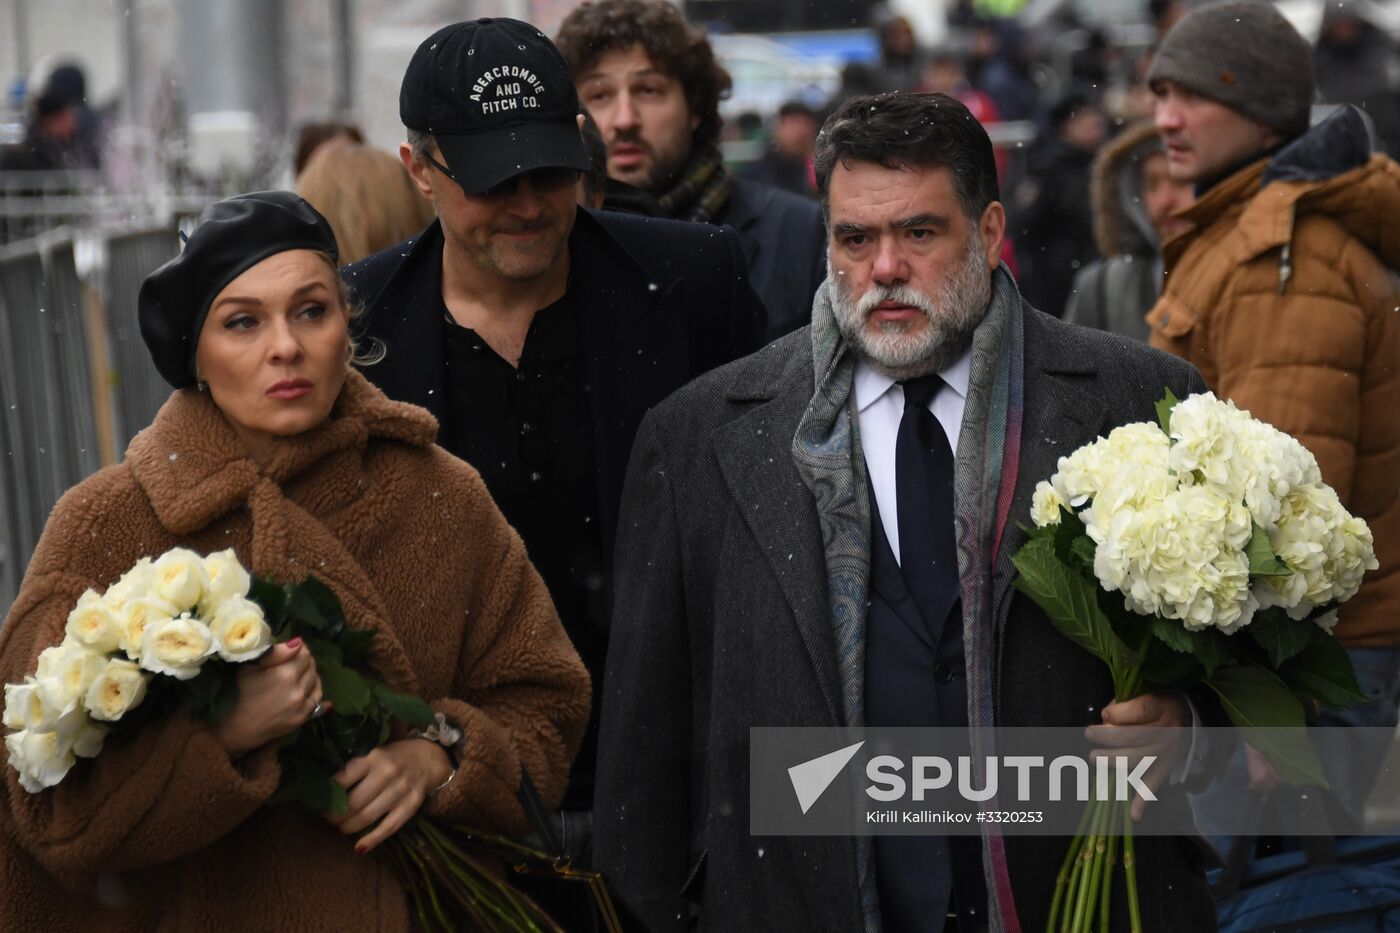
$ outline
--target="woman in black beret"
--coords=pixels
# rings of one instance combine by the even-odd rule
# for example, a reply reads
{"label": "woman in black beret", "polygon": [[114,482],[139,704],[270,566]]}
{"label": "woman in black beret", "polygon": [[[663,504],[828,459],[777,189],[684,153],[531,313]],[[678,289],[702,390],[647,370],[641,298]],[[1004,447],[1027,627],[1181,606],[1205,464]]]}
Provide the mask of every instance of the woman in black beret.
{"label": "woman in black beret", "polygon": [[230,548],[253,574],[293,583],[313,574],[337,591],[351,627],[377,629],[372,664],[383,681],[427,700],[440,715],[442,741],[403,737],[349,763],[337,778],[348,791],[349,813],[317,819],[295,807],[264,807],[279,784],[276,741],[324,709],[316,670],[306,646],[288,641],[241,671],[238,703],[218,726],[174,713],[83,760],[56,786],[30,794],[9,767],[0,788],[0,929],[94,930],[409,929],[410,912],[401,889],[376,858],[361,858],[418,813],[513,834],[528,828],[516,799],[523,762],[550,807],[558,802],[589,711],[588,676],[560,625],[547,591],[474,469],[435,446],[436,424],[426,410],[389,400],[351,368],[350,312],[336,266],[336,241],[324,217],[290,192],[260,192],[217,202],[204,212],[181,254],[146,279],[139,301],[141,329],[157,367],[175,390],[150,427],[133,439],[124,460],[75,486],[55,507],[0,636],[0,682],[21,683],[42,650],[63,640],[66,618],[85,589],[103,591],[142,558],[180,546],[205,554]]}

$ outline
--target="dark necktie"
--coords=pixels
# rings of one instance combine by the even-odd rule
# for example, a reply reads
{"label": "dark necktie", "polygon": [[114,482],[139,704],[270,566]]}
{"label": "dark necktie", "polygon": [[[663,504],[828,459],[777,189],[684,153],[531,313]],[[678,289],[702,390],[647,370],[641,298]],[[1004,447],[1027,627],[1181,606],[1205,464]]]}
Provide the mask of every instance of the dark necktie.
{"label": "dark necktie", "polygon": [[904,394],[904,408],[896,441],[896,485],[898,532],[901,570],[936,645],[942,633],[944,622],[960,594],[954,527],[954,455],[942,426],[928,408],[929,402],[945,384],[937,374],[901,382]]}

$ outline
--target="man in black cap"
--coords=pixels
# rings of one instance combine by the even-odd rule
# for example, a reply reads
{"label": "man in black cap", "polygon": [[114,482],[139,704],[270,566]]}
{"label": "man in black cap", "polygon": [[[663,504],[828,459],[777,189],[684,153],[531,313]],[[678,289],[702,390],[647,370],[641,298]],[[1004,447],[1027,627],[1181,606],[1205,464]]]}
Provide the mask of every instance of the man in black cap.
{"label": "man in black cap", "polygon": [[[511,19],[483,19],[445,27],[421,43],[401,85],[400,113],[409,135],[399,152],[416,185],[436,206],[439,219],[418,236],[343,270],[357,302],[368,307],[368,334],[384,342],[388,355],[365,374],[392,398],[421,405],[439,418],[441,445],[476,466],[509,522],[518,530],[600,692],[611,591],[611,551],[626,465],[639,420],[650,407],[695,376],[758,348],[764,325],[764,310],[752,290],[738,239],[732,231],[665,220],[591,212],[576,206],[576,185],[590,164],[578,123],[580,108],[570,72],[553,44],[532,26]],[[591,726],[574,768],[564,808],[583,811],[591,806],[596,726]]]}

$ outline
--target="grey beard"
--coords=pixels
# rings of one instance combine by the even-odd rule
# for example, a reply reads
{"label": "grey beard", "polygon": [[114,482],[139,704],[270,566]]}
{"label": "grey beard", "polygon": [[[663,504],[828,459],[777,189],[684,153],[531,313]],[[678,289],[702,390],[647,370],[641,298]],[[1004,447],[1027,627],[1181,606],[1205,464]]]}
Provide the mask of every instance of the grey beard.
{"label": "grey beard", "polygon": [[[843,276],[828,263],[828,291],[839,331],[861,359],[877,371],[897,382],[939,372],[956,362],[970,345],[974,332],[988,311],[991,295],[991,284],[980,236],[971,237],[960,266],[929,295],[908,286],[875,286],[853,303]],[[874,306],[883,301],[893,301],[919,309],[928,321],[928,327],[919,336],[908,336],[908,325],[898,322],[882,322],[879,334],[872,335],[867,328],[867,319]]]}

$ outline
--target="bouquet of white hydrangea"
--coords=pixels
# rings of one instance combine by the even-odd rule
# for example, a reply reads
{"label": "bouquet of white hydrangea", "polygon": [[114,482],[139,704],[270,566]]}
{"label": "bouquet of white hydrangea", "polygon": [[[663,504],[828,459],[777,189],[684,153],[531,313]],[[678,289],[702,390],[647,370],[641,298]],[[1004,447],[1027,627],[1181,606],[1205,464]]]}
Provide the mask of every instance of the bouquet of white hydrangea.
{"label": "bouquet of white hydrangea", "polygon": [[18,770],[23,788],[33,794],[62,781],[78,757],[96,757],[111,729],[145,701],[153,679],[161,676],[182,682],[196,679],[210,657],[237,664],[259,658],[273,643],[273,635],[260,606],[248,598],[251,580],[231,549],[203,557],[187,549],[174,549],[154,560],[143,558],[104,594],[86,590],[68,616],[63,642],[41,652],[35,672],[22,683],[5,685],[4,726],[12,731],[5,740],[10,766]]}
{"label": "bouquet of white hydrangea", "polygon": [[[1107,663],[1119,703],[1147,692],[1176,692],[1202,684],[1216,693],[1229,718],[1290,783],[1326,785],[1319,761],[1305,734],[1305,700],[1340,709],[1362,699],[1346,653],[1331,634],[1337,606],[1357,594],[1365,572],[1378,567],[1367,523],[1349,514],[1322,479],[1314,457],[1299,441],[1206,392],[1178,402],[1170,393],[1158,406],[1159,424],[1131,423],[1061,459],[1056,474],[1036,487],[1027,542],[1012,559],[1020,574],[1015,585],[1044,609],[1059,631]],[[1106,920],[1113,865],[1121,828],[1132,927],[1139,930],[1130,820],[1123,808],[1090,807],[1083,833],[1073,841],[1053,897],[1051,922],[1057,929],[1084,930]]]}

